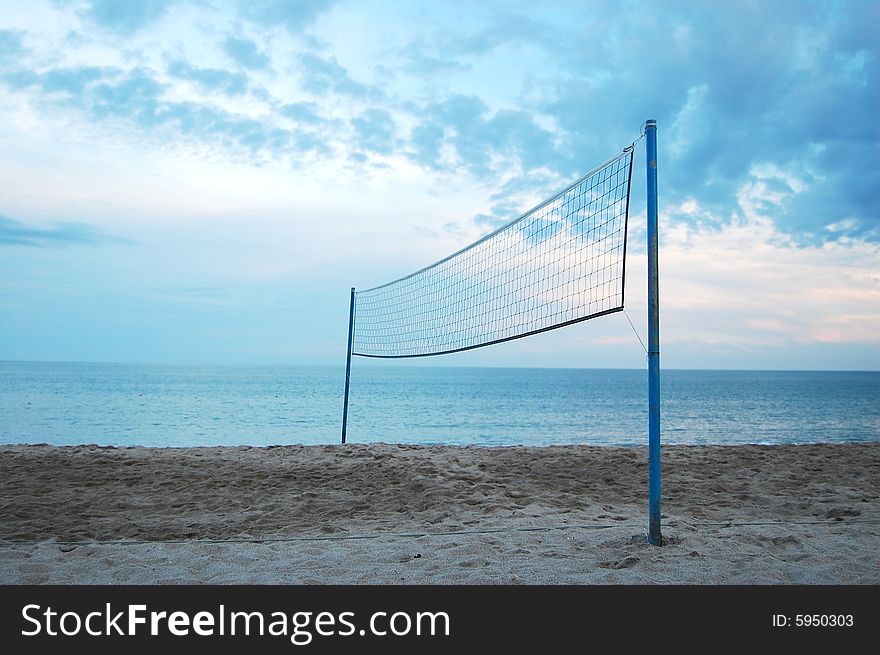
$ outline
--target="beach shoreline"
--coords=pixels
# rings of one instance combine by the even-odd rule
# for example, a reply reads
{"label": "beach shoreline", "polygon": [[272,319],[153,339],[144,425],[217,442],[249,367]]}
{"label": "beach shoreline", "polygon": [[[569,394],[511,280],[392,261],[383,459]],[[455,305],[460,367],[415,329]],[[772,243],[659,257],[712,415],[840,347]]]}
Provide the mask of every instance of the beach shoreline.
{"label": "beach shoreline", "polygon": [[644,542],[647,500],[647,449],[599,446],[492,447],[349,444],[342,446],[302,446],[169,448],[23,445],[0,446],[0,582],[7,584],[74,583],[119,584],[123,583],[578,584],[597,583],[880,584],[880,442],[778,446],[663,446],[664,548],[654,548]]}

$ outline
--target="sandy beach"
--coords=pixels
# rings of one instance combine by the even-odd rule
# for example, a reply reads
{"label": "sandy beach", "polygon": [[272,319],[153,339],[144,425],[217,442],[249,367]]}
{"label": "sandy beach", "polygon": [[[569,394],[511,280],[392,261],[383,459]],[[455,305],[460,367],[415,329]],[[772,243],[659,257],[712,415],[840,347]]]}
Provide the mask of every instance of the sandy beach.
{"label": "sandy beach", "polygon": [[664,548],[645,544],[647,469],[645,449],[578,446],[497,448],[393,445],[299,446],[177,449],[27,446],[0,446],[0,583],[305,583],[404,584],[765,583],[880,583],[880,443],[789,446],[665,446],[663,452]]}

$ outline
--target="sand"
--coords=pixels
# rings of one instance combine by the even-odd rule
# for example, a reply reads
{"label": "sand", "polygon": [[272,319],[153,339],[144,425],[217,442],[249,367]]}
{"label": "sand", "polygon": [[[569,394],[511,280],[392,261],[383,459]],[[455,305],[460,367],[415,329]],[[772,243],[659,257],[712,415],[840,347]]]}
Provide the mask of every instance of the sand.
{"label": "sand", "polygon": [[166,449],[28,446],[0,446],[0,583],[282,583],[427,584],[742,583],[880,583],[880,443],[794,446],[664,446],[664,547],[645,544],[647,470],[645,449],[576,446],[491,448],[370,445]]}

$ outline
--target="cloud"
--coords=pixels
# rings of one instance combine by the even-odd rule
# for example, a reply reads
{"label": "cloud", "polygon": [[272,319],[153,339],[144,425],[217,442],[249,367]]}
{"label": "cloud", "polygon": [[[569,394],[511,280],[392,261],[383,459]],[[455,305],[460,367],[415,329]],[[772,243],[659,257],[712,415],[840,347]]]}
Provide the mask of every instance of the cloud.
{"label": "cloud", "polygon": [[[664,342],[694,346],[723,345],[747,351],[767,350],[790,345],[835,344],[880,344],[880,274],[875,263],[880,260],[880,245],[865,240],[842,238],[819,245],[799,246],[762,215],[753,213],[719,228],[704,224],[695,225],[679,216],[668,223],[661,236],[661,262]],[[643,272],[642,258],[637,258],[629,273],[641,279]]]}
{"label": "cloud", "polygon": [[547,51],[558,74],[548,73],[535,107],[556,120],[567,149],[555,165],[558,170],[575,172],[584,153],[608,151],[628,138],[626,132],[650,116],[660,121],[661,182],[666,197],[678,202],[693,194],[717,215],[730,207],[754,163],[770,161],[796,172],[808,187],[786,214],[775,217],[782,230],[808,241],[826,238],[824,226],[847,218],[857,218],[863,237],[876,240],[880,198],[872,189],[880,187],[880,168],[862,165],[879,154],[876,128],[867,108],[876,105],[879,59],[866,26],[880,19],[877,7],[869,4],[811,4],[783,2],[715,7],[693,3],[669,6],[662,16],[635,11],[618,17],[630,27],[612,37],[574,45],[568,38]]}
{"label": "cloud", "polygon": [[52,69],[40,76],[40,82],[42,89],[48,93],[61,92],[72,94],[80,94],[84,88],[108,75],[114,73],[113,69],[88,66],[77,67]]}
{"label": "cloud", "polygon": [[167,69],[170,74],[178,78],[194,82],[203,88],[210,91],[220,91],[232,95],[241,95],[247,91],[248,81],[247,76],[241,73],[233,73],[222,69],[206,68],[196,68],[184,61],[178,60],[170,63]]}
{"label": "cloud", "polygon": [[446,131],[442,124],[431,122],[422,122],[412,129],[409,138],[409,142],[412,152],[411,156],[413,160],[424,166],[438,168],[442,166],[442,150],[446,137]]}
{"label": "cloud", "polygon": [[351,121],[358,138],[358,143],[361,148],[382,154],[390,154],[395,144],[395,123],[389,112],[380,109],[372,108],[363,112]]}
{"label": "cloud", "polygon": [[232,60],[243,67],[251,69],[264,69],[268,67],[270,63],[270,59],[268,55],[259,51],[255,42],[249,39],[228,36],[223,45],[225,51]]}
{"label": "cloud", "polygon": [[[728,366],[777,366],[810,368],[827,348],[875,348],[880,345],[880,333],[875,329],[880,320],[880,244],[865,238],[848,236],[849,225],[838,226],[823,243],[804,244],[778,227],[774,217],[793,203],[799,194],[808,192],[796,181],[768,183],[769,177],[783,174],[770,166],[757,167],[736,191],[736,207],[730,219],[722,222],[695,198],[662,205],[660,235],[661,314],[664,347],[678,356],[689,352],[696,366],[717,366],[716,356]],[[627,310],[637,325],[644,325],[645,295],[644,215],[639,212],[630,216],[631,243],[627,264],[628,287]],[[823,366],[858,368],[857,360],[835,363],[831,357]]]}
{"label": "cloud", "polygon": [[422,41],[415,41],[403,49],[402,53],[404,64],[401,68],[408,74],[424,77],[467,70],[467,66],[451,57],[435,46],[430,45]]}
{"label": "cloud", "polygon": [[124,33],[131,33],[139,30],[156,20],[163,15],[171,3],[169,0],[139,0],[132,2],[125,0],[92,0],[86,14],[94,22],[108,29]]}
{"label": "cloud", "polygon": [[[65,92],[65,98],[53,100],[51,95],[43,98],[44,102],[65,110],[76,108],[100,123],[110,120],[125,121],[147,133],[188,138],[198,145],[221,145],[232,154],[248,154],[255,161],[283,155],[298,145],[302,152],[319,150],[322,141],[313,134],[299,133],[279,127],[271,120],[263,120],[227,110],[210,103],[190,101],[172,100],[167,86],[155,78],[156,71],[139,67],[128,71],[111,68],[84,68],[53,69],[41,74],[33,74],[10,80],[20,86],[40,86],[47,92]],[[246,76],[221,70],[196,68],[182,62],[171,62],[169,73],[181,79],[190,80],[209,90],[218,90],[231,94],[243,93]]]}
{"label": "cloud", "polygon": [[[412,158],[420,164],[433,168],[441,168],[463,165],[475,175],[488,176],[492,174],[491,163],[497,155],[514,160],[526,170],[549,165],[556,157],[553,148],[553,135],[537,124],[529,112],[521,110],[500,110],[491,115],[485,103],[476,96],[453,95],[442,101],[426,105],[420,113],[425,118],[411,131]],[[451,154],[451,160],[445,157],[444,153]]]}
{"label": "cloud", "polygon": [[92,115],[99,119],[115,117],[130,118],[143,127],[150,127],[160,122],[159,109],[161,105],[161,97],[164,90],[162,85],[154,79],[147,69],[137,68],[125,74],[119,79],[103,81],[95,86],[90,93],[84,93],[80,99],[88,103]]}
{"label": "cloud", "polygon": [[303,123],[311,125],[318,125],[326,120],[319,115],[320,109],[317,104],[310,102],[298,102],[284,105],[280,109],[280,113],[290,119],[298,123]]}
{"label": "cloud", "polygon": [[329,92],[361,98],[381,96],[377,89],[357,82],[351,78],[347,70],[339,65],[335,57],[323,58],[312,53],[306,53],[300,56],[302,75],[302,89],[320,96]]}
{"label": "cloud", "polygon": [[294,2],[287,0],[249,0],[240,6],[241,15],[248,19],[266,26],[273,26],[281,25],[293,32],[300,32],[311,23],[322,13],[328,10],[335,4],[337,0],[298,0]]}
{"label": "cloud", "polygon": [[204,142],[217,142],[228,148],[247,152],[256,159],[266,156],[273,156],[291,147],[294,142],[292,133],[267,122],[247,116],[233,114],[204,104],[189,102],[178,102],[165,104],[157,116],[157,122],[161,121],[163,127],[175,126],[182,135]]}
{"label": "cloud", "polygon": [[508,12],[496,13],[492,15],[488,26],[469,31],[461,30],[454,32],[446,32],[440,35],[435,46],[435,51],[447,53],[456,56],[478,57],[486,54],[495,49],[507,44],[527,44],[548,47],[566,40],[566,34],[557,26],[555,27],[545,20]]}
{"label": "cloud", "polygon": [[21,36],[18,32],[10,30],[0,30],[0,65],[16,60],[24,51],[21,40]]}
{"label": "cloud", "polygon": [[[728,220],[737,192],[755,165],[771,164],[805,186],[774,218],[782,230],[808,243],[829,239],[828,225],[846,223],[849,235],[880,240],[880,168],[861,165],[880,154],[873,118],[866,114],[876,95],[878,56],[868,25],[876,12],[860,5],[846,10],[809,6],[793,20],[781,20],[795,5],[776,5],[732,6],[713,11],[698,4],[673,6],[661,16],[647,16],[634,9],[596,5],[580,13],[561,8],[544,12],[497,10],[475,18],[469,30],[438,29],[429,20],[380,64],[386,80],[408,77],[401,87],[372,85],[343,67],[331,42],[320,43],[324,53],[299,52],[300,84],[257,94],[243,72],[197,67],[178,54],[167,66],[168,74],[208,92],[248,98],[248,105],[229,106],[214,98],[202,108],[190,98],[183,102],[160,74],[132,53],[134,67],[124,71],[96,65],[61,66],[48,70],[23,66],[1,74],[9,88],[69,95],[64,107],[85,108],[95,122],[124,117],[140,129],[184,127],[185,135],[252,151],[278,144],[275,158],[305,150],[350,157],[357,149],[402,156],[428,169],[468,176],[482,184],[506,188],[511,183],[571,179],[632,140],[645,117],[659,118],[663,198],[677,203],[694,196],[720,221]],[[238,17],[264,25],[278,24],[301,31],[331,7],[332,3],[256,2],[240,6]],[[249,38],[231,36],[220,44],[239,66],[254,70],[270,66],[270,56]],[[145,25],[165,11],[165,3],[145,3],[144,8],[111,20]],[[499,76],[519,76],[522,86],[500,100],[485,72],[487,65]],[[444,76],[443,84],[428,83],[425,94],[411,91],[413,75],[439,75],[467,71],[467,75]],[[4,31],[0,36],[10,52],[21,53],[21,31]],[[486,88],[464,92],[456,88],[470,77]],[[488,222],[501,219],[501,209],[481,212]],[[111,5],[98,3],[92,9],[110,14]],[[766,186],[785,183],[777,177],[764,179]],[[341,105],[332,96],[342,96],[353,102]],[[618,24],[632,25],[632,29],[614,32]],[[198,118],[208,121],[202,128],[192,123]],[[772,34],[761,26],[779,24]],[[266,123],[259,130],[249,120]]]}
{"label": "cloud", "polygon": [[9,87],[16,90],[20,90],[34,85],[39,82],[39,75],[31,71],[19,69],[0,74],[0,79]]}
{"label": "cloud", "polygon": [[108,234],[96,227],[88,224],[75,222],[58,222],[49,227],[35,227],[19,221],[0,215],[0,246],[20,246],[44,248],[51,247],[60,247],[76,245],[95,245],[109,243],[132,243],[129,240]]}
{"label": "cloud", "polygon": [[[185,47],[153,28],[170,3],[94,3],[88,11],[107,23],[141,30],[152,45],[121,50],[109,35],[96,32],[82,51],[63,53],[43,38],[45,57],[22,62],[24,30],[0,30],[0,57],[6,56],[4,85],[31,95],[30,105],[52,113],[80,111],[95,125],[124,119],[137,131],[154,131],[163,137],[181,136],[229,148],[232,159],[245,152],[281,158],[307,151],[348,158],[359,150],[377,152],[505,192],[481,216],[487,223],[505,218],[511,198],[557,180],[571,179],[633,140],[645,117],[660,119],[661,188],[664,202],[681,203],[692,196],[719,222],[730,221],[739,190],[757,167],[772,166],[759,182],[769,189],[796,181],[802,187],[772,217],[782,231],[810,244],[833,238],[832,225],[846,225],[847,236],[880,240],[880,168],[864,164],[880,155],[877,133],[869,108],[876,104],[879,59],[872,29],[878,10],[867,3],[843,6],[782,3],[706,7],[698,3],[673,4],[662,14],[646,14],[635,7],[596,4],[575,12],[568,6],[477,11],[464,30],[454,12],[440,11],[403,30],[379,10],[360,10],[327,2],[245,2],[236,7],[192,5],[186,13],[192,24],[179,27]],[[225,10],[238,32],[218,45],[240,66],[253,71],[275,63],[283,74],[282,53],[299,63],[299,78],[254,90],[245,71],[193,65],[215,50],[218,38],[204,27],[206,16],[220,17]],[[255,27],[247,21],[301,32],[313,28],[306,53],[301,38],[272,32],[272,52],[240,34]],[[365,15],[383,26],[389,44],[370,52],[366,29],[352,28],[351,18]],[[197,103],[182,79],[213,95]],[[348,65],[353,50],[366,60],[363,66]],[[32,46],[40,36],[29,27],[26,42]],[[100,48],[115,49],[119,57],[99,56]]]}
{"label": "cloud", "polygon": [[67,106],[82,106],[81,99],[88,94],[96,82],[112,79],[121,75],[123,71],[110,67],[76,66],[50,69],[42,73],[25,69],[15,70],[3,76],[3,80],[14,89],[23,89],[37,86],[47,94],[63,93],[71,97],[66,100]]}

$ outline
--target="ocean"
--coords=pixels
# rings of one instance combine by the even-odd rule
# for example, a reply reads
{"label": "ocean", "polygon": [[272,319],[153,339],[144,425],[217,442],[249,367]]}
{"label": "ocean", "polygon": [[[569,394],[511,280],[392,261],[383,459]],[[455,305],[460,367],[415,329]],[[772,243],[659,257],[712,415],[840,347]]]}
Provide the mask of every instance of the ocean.
{"label": "ocean", "polygon": [[[107,364],[0,362],[0,443],[23,443],[173,446],[332,444],[340,440],[344,369],[340,367],[194,367]],[[348,442],[509,446],[514,445],[588,444],[629,446],[646,444],[646,375],[643,370],[474,368],[397,365],[357,361],[353,364]],[[662,374],[662,442],[669,444],[773,444],[880,441],[880,372],[825,372],[665,370]]]}

